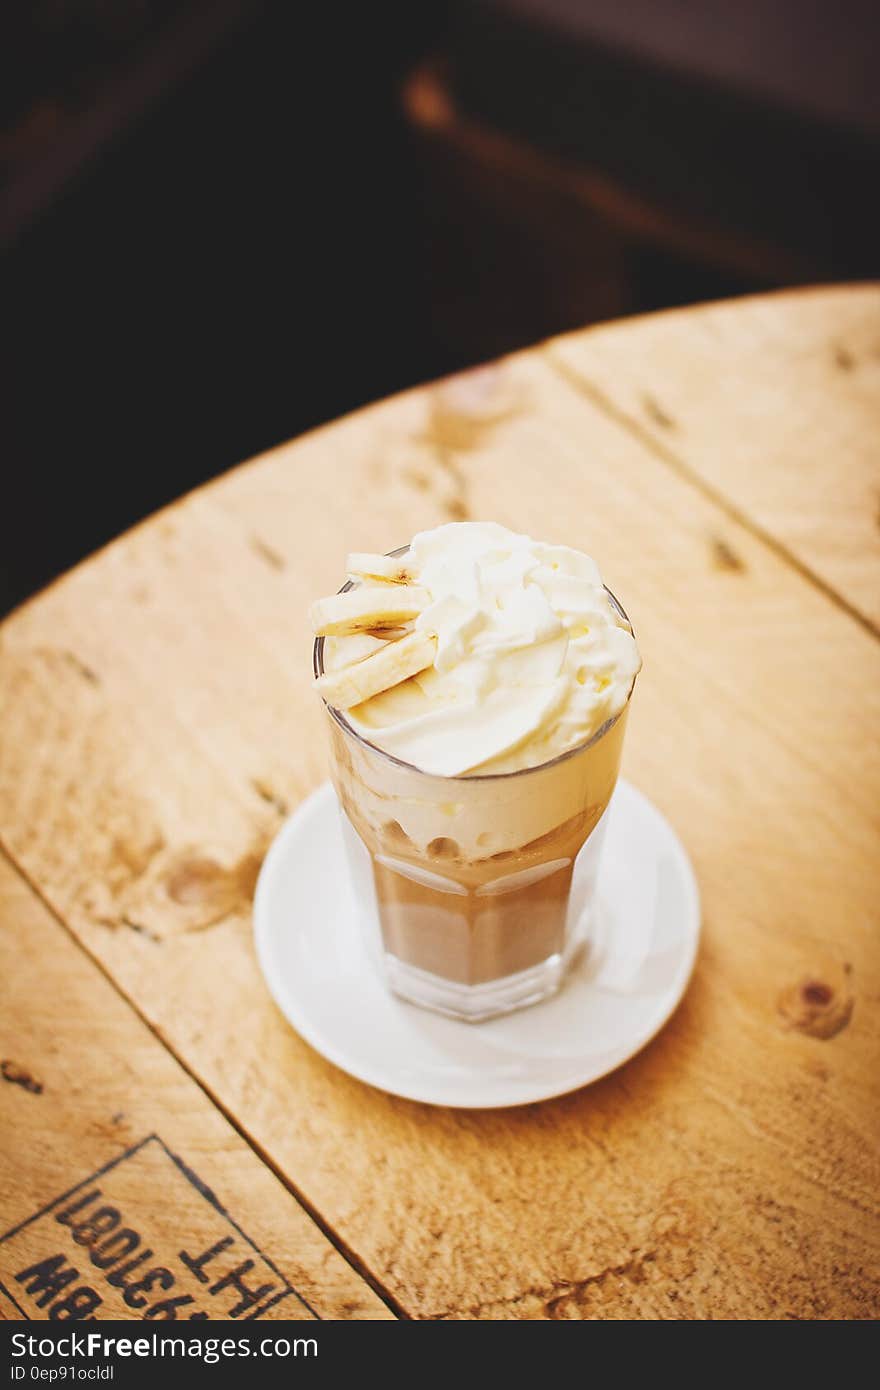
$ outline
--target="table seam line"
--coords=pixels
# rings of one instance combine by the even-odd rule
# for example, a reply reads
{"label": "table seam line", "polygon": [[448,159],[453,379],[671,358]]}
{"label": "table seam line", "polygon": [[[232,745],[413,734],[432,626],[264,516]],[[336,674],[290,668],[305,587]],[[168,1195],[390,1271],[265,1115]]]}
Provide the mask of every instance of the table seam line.
{"label": "table seam line", "polygon": [[[15,856],[4,837],[0,834],[0,854],[36,896],[53,918],[125,1002],[154,1038],[197,1086],[208,1101],[221,1115],[259,1161],[272,1173],[337,1252],[398,1319],[409,1320],[411,1316],[360,1259],[343,1238],[334,1231],[282,1170],[249,1135],[182,1056],[109,971],[103,962],[89,947]],[[327,1320],[322,1315],[316,1314],[317,1320]]]}
{"label": "table seam line", "polygon": [[693,488],[752,536],[876,640],[880,640],[880,627],[837,589],[802,560],[782,541],[729,497],[706,480],[670,447],[659,440],[633,416],[617,405],[593,382],[557,355],[552,338],[535,349],[553,373],[579,395]]}

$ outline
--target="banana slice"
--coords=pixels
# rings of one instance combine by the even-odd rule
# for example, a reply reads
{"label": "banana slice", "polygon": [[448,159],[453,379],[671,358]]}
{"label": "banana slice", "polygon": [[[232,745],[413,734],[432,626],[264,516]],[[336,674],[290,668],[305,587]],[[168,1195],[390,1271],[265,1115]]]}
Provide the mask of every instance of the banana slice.
{"label": "banana slice", "polygon": [[368,553],[352,553],[347,556],[346,569],[348,577],[355,580],[378,581],[399,584],[410,584],[415,577],[414,572],[408,565],[406,557],[397,557]]}
{"label": "banana slice", "polygon": [[398,640],[389,642],[371,655],[348,666],[325,673],[316,680],[317,689],[327,703],[335,708],[348,709],[387,690],[424,670],[432,664],[437,646],[437,637],[414,630]]}
{"label": "banana slice", "polygon": [[362,586],[318,600],[310,608],[310,620],[315,634],[340,636],[362,631],[382,631],[399,626],[413,619],[429,605],[430,597],[426,590],[413,585],[384,585]]}

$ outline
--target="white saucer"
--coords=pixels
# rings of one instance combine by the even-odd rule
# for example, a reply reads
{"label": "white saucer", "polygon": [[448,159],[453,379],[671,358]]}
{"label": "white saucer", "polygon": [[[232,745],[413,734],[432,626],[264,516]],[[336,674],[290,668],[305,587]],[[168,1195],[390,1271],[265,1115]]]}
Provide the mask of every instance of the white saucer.
{"label": "white saucer", "polygon": [[472,1108],[513,1106],[554,1097],[599,1079],[638,1052],[668,1020],[685,991],[696,957],[700,924],[698,889],[687,854],[668,822],[640,792],[620,781],[607,814],[610,818],[599,875],[597,928],[587,950],[571,970],[558,996],[518,1012],[480,1023],[457,1022],[406,1003],[390,994],[369,954],[353,904],[336,797],[329,783],[322,786],[286,821],[269,850],[258,880],[253,915],[258,959],[272,995],[289,1022],[311,1046],[351,1075],[400,1097],[441,1105]]}

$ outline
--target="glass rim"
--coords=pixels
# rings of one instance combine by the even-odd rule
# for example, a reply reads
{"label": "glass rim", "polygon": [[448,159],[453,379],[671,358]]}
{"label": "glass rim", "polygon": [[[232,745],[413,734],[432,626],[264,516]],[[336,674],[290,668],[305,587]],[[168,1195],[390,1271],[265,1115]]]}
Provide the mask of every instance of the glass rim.
{"label": "glass rim", "polygon": [[[455,774],[430,773],[414,764],[397,757],[362,735],[348,722],[343,713],[322,699],[325,709],[338,726],[358,743],[389,762],[407,771],[448,783],[500,781],[546,770],[587,750],[609,732],[627,710],[638,677],[638,671],[633,678],[624,703],[620,710],[584,741],[541,763],[506,772],[493,773]],[[323,651],[325,636],[318,636],[313,642],[313,670],[316,678],[323,674]],[[634,632],[627,614],[613,592],[603,583],[603,588],[617,613],[624,621],[633,637]],[[409,552],[409,544],[386,552],[389,558],[397,558]],[[355,587],[354,581],[348,579],[337,593],[344,593]]]}

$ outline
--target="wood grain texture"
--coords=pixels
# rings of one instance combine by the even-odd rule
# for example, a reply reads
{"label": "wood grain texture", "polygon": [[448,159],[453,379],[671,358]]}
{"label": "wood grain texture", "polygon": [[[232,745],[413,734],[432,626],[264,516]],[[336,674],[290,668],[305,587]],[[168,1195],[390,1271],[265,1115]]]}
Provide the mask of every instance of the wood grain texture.
{"label": "wood grain texture", "polygon": [[[880,644],[786,558],[578,387],[554,359],[555,345],[386,402],[273,452],[175,505],[104,551],[11,618],[0,632],[0,833],[11,854],[170,1046],[408,1313],[420,1317],[862,1317],[880,1312],[877,1008],[880,992],[878,829]],[[275,1012],[257,971],[250,935],[250,893],[259,861],[282,818],[326,773],[322,721],[310,684],[307,601],[333,589],[346,549],[391,549],[424,525],[467,516],[488,518],[591,551],[634,619],[645,661],[630,724],[624,770],[673,820],[691,850],[703,894],[706,933],[694,981],[674,1020],[645,1052],[604,1082],[558,1101],[506,1112],[458,1113],[396,1100],[346,1077],[311,1051]],[[733,419],[718,422],[717,449],[737,435]]]}
{"label": "wood grain texture", "polygon": [[880,630],[880,285],[803,291],[678,311],[558,339],[548,352],[598,402],[671,460],[705,483],[715,495],[781,543],[795,559]]}
{"label": "wood grain texture", "polygon": [[[0,971],[4,998],[0,1029],[0,1311],[15,1316],[8,1294],[28,1316],[48,1317],[57,1299],[23,1273],[42,1261],[63,1257],[62,1273],[76,1268],[77,1276],[57,1289],[58,1300],[85,1288],[95,1317],[143,1317],[170,1298],[185,1300],[173,1309],[180,1319],[205,1310],[210,1317],[259,1315],[268,1318],[389,1318],[389,1310],[235,1131],[49,912],[5,857],[0,854]],[[201,1278],[179,1257],[181,1249],[194,1261],[219,1243],[221,1247],[199,1269]],[[130,1259],[135,1263],[125,1278],[113,1283],[107,1276],[125,1269]],[[223,1281],[236,1269],[241,1286]],[[55,1201],[80,1183],[84,1185],[62,1202]],[[74,1208],[68,1222],[57,1218]]]}

